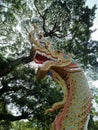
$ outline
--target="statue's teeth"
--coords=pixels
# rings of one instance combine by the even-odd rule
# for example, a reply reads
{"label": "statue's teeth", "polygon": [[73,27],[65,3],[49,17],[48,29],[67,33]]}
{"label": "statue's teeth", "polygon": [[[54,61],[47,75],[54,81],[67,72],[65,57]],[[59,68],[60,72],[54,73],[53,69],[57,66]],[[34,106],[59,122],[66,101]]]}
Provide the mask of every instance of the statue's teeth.
{"label": "statue's teeth", "polygon": [[60,60],[53,58],[49,55],[46,54],[39,51],[36,51],[35,54],[34,58],[35,58],[37,54],[47,57],[48,60],[56,61],[56,62]]}

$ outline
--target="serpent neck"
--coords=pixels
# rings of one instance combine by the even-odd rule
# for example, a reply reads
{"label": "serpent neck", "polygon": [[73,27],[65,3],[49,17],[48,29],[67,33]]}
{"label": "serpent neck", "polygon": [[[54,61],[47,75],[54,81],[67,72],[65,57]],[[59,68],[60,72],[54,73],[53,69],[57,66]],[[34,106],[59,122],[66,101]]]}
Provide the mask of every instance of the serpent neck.
{"label": "serpent neck", "polygon": [[60,102],[56,103],[53,107],[53,109],[60,108],[62,108],[59,113],[55,119],[55,120],[51,129],[52,130],[70,130],[68,129],[75,130],[84,130],[84,126],[86,121],[86,119],[89,113],[91,104],[91,95],[90,91],[88,87],[88,84],[84,75],[82,71],[78,72],[67,72],[63,70],[63,75],[61,70],[56,72],[55,70],[51,69],[52,75],[54,80],[59,83],[60,87],[62,87],[63,95],[63,100]]}

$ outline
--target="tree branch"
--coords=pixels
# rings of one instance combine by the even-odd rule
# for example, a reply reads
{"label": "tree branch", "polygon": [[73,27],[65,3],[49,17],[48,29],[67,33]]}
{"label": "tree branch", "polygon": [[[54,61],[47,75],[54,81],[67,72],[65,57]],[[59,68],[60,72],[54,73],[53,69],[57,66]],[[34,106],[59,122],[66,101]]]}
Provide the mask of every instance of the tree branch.
{"label": "tree branch", "polygon": [[0,68],[0,77],[4,76],[8,74],[16,68],[14,67],[16,67],[21,64],[26,64],[33,61],[33,55],[34,57],[33,48],[32,46],[31,50],[30,55],[26,57],[22,57],[12,61],[8,64],[6,65],[7,67],[3,69]]}
{"label": "tree branch", "polygon": [[14,116],[10,114],[8,114],[0,113],[0,120],[13,121],[15,121],[23,119],[28,119],[29,117],[30,116],[26,113],[21,114],[23,115],[18,116]]}
{"label": "tree branch", "polygon": [[29,56],[25,57],[22,57],[11,62],[9,63],[11,64],[8,64],[7,68],[6,68],[2,70],[0,70],[0,77],[4,76],[11,72],[14,68],[21,64],[26,64],[32,61],[33,57]]}
{"label": "tree branch", "polygon": [[41,18],[45,18],[44,17],[40,12],[36,4],[36,1],[34,1],[34,4],[37,10],[37,11]]}
{"label": "tree branch", "polygon": [[[38,13],[42,19],[43,21],[43,25],[44,37],[48,37],[48,36],[52,37],[55,33],[56,32],[56,28],[59,26],[57,26],[57,22],[55,23],[54,24],[53,28],[51,30],[47,31],[45,27],[46,27],[46,14],[48,10],[48,9],[45,10],[44,15],[41,14],[36,4],[36,2],[34,2],[34,4]],[[57,35],[55,35],[55,36],[56,36]]]}

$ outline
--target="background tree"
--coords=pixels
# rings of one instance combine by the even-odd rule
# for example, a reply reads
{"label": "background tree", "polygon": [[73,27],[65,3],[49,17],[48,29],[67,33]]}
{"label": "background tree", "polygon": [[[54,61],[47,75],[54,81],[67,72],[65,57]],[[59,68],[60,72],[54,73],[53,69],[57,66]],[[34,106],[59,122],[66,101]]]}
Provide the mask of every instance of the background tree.
{"label": "background tree", "polygon": [[[73,0],[42,0],[44,1],[36,0],[6,0],[4,1],[2,0],[0,4],[0,64],[0,120],[5,121],[10,121],[10,122],[19,120],[24,119],[28,119],[33,120],[35,126],[36,123],[38,129],[42,128],[45,129],[49,129],[49,125],[53,120],[56,113],[52,114],[44,115],[45,109],[50,106],[56,101],[61,99],[61,94],[57,88],[55,83],[50,83],[52,82],[50,78],[46,78],[45,80],[41,81],[36,81],[35,76],[35,72],[28,63],[32,61],[32,54],[33,50],[28,40],[28,34],[32,26],[35,22],[39,27],[39,32],[43,32],[44,36],[54,45],[54,48],[63,49],[67,53],[69,52],[75,54],[75,59],[79,61],[89,74],[92,73],[90,76],[95,77],[95,67],[97,72],[98,63],[97,59],[98,53],[98,41],[94,41],[90,40],[91,34],[94,31],[90,29],[93,25],[93,21],[95,16],[96,5],[91,9],[85,5],[85,0],[79,0],[81,1]],[[17,107],[17,112],[15,115],[14,113],[16,110]]]}

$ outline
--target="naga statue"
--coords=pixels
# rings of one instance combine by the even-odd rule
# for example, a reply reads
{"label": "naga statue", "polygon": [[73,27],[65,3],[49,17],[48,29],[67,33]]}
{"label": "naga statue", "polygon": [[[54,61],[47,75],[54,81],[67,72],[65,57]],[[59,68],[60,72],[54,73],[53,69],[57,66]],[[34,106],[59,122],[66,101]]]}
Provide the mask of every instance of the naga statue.
{"label": "naga statue", "polygon": [[38,64],[42,64],[38,69],[37,74],[37,78],[39,79],[43,79],[46,75],[50,75],[53,79],[53,80],[59,84],[62,89],[63,93],[63,97],[62,101],[57,102],[53,104],[53,105],[50,109],[46,110],[46,114],[48,112],[52,112],[58,109],[59,109],[59,112],[51,126],[50,130],[87,130],[88,122],[90,117],[91,101],[92,95],[91,97],[91,92],[88,85],[86,78],[83,71],[80,67],[75,61],[72,57],[73,56],[64,54],[64,52],[57,50],[52,50],[49,44],[45,44],[47,43],[42,40],[42,35],[39,36],[39,39],[36,39],[34,35],[34,31],[29,33],[29,40],[33,45],[33,57],[32,57],[34,62]]}

